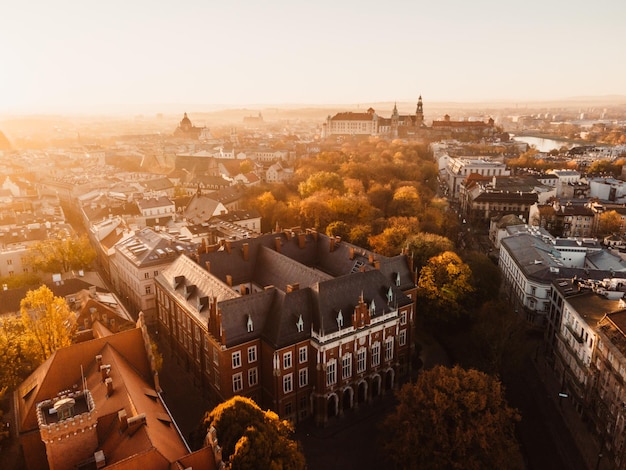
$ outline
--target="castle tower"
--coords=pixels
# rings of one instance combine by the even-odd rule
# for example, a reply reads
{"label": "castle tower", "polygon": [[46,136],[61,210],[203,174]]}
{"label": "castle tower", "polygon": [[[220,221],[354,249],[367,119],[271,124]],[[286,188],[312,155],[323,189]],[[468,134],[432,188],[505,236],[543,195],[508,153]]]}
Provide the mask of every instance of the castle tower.
{"label": "castle tower", "polygon": [[63,393],[52,399],[45,400],[37,404],[37,419],[41,438],[45,445],[50,470],[74,470],[78,465],[93,457],[98,447],[97,426],[97,415],[93,399],[89,390]]}
{"label": "castle tower", "polygon": [[394,138],[398,136],[399,117],[399,114],[396,103],[394,103],[394,108],[391,117],[391,132]]}
{"label": "castle tower", "polygon": [[422,97],[420,94],[417,104],[416,113],[416,118],[415,123],[416,127],[422,127],[424,122],[423,106]]}

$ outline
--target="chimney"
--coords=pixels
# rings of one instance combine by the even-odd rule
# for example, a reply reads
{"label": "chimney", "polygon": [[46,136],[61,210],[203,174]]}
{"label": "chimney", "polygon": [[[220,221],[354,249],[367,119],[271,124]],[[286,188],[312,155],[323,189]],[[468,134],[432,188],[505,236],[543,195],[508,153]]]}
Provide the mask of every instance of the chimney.
{"label": "chimney", "polygon": [[141,413],[127,420],[128,427],[128,431],[129,435],[133,435],[142,425],[146,424],[146,413]]}
{"label": "chimney", "polygon": [[106,382],[105,381],[109,374],[110,373],[111,365],[101,365],[100,368],[102,382]]}
{"label": "chimney", "polygon": [[100,469],[105,467],[106,466],[106,462],[104,452],[101,450],[94,452],[94,459],[96,467],[96,469]]}
{"label": "chimney", "polygon": [[246,261],[248,261],[249,257],[249,243],[244,243],[242,247],[243,256],[243,260]]}
{"label": "chimney", "polygon": [[279,237],[275,237],[275,246],[276,252],[280,253],[281,251],[281,238]]}
{"label": "chimney", "polygon": [[123,410],[118,411],[118,417],[120,428],[122,432],[126,430],[128,427],[127,418],[127,414],[125,409],[121,409]]}
{"label": "chimney", "polygon": [[368,260],[370,264],[372,264],[374,260],[374,258],[373,254],[370,253],[368,256]]}
{"label": "chimney", "polygon": [[373,263],[373,267],[378,270],[379,268],[380,270],[380,261],[378,260],[374,260]]}
{"label": "chimney", "polygon": [[305,233],[302,233],[302,232],[298,234],[298,245],[301,249],[305,247]]}
{"label": "chimney", "polygon": [[205,266],[208,273],[212,272],[211,271],[211,265],[210,261],[207,260],[205,263]]}
{"label": "chimney", "polygon": [[291,284],[288,284],[287,287],[287,293],[299,290],[299,283],[295,283]]}
{"label": "chimney", "polygon": [[350,247],[349,252],[349,259],[352,260],[354,259],[355,253],[354,247]]}
{"label": "chimney", "polygon": [[226,284],[230,287],[232,287],[232,275],[226,275]]}
{"label": "chimney", "polygon": [[105,380],[106,389],[107,391],[106,396],[109,397],[113,394],[113,381],[111,377],[107,377]]}
{"label": "chimney", "polygon": [[232,253],[231,252],[231,244],[230,240],[226,240],[225,243],[225,249],[228,254]]}
{"label": "chimney", "polygon": [[95,358],[98,367],[100,367],[102,364],[102,355],[96,355]]}
{"label": "chimney", "polygon": [[331,253],[334,252],[335,244],[335,239],[331,237],[329,240],[330,246],[331,247],[329,249]]}

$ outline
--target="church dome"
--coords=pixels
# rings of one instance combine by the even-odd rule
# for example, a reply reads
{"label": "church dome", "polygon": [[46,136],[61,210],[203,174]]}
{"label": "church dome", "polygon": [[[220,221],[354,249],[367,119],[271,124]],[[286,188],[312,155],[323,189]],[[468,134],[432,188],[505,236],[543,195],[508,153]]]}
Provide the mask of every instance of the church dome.
{"label": "church dome", "polygon": [[192,124],[189,118],[188,117],[186,112],[185,111],[184,116],[180,123],[180,128],[184,130],[189,130],[192,126]]}

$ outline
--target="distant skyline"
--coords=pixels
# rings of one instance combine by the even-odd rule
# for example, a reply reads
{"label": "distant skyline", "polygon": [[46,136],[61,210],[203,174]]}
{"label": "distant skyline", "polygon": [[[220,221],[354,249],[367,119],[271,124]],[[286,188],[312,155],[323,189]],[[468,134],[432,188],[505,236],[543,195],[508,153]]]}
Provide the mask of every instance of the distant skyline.
{"label": "distant skyline", "polygon": [[53,2],[34,0],[3,5],[0,32],[0,113],[94,112],[119,106],[127,109],[179,104],[215,105],[352,104],[384,101],[415,102],[420,94],[429,102],[526,101],[555,100],[581,96],[626,95],[626,65],[622,50],[626,40],[626,2],[619,0],[580,1],[532,0],[517,3],[489,0],[433,2],[394,0],[387,1],[321,0],[316,2],[269,0],[265,2],[197,0],[152,2],[111,0],[103,2],[60,0]]}

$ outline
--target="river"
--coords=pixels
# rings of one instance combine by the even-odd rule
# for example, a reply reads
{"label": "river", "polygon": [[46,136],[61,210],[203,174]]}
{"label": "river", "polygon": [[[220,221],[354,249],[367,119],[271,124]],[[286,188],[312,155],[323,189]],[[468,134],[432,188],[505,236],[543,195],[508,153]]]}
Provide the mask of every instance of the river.
{"label": "river", "polygon": [[513,140],[526,143],[533,146],[541,152],[548,152],[553,149],[559,149],[564,146],[570,149],[576,145],[571,142],[564,140],[562,141],[545,138],[529,136],[513,136]]}

